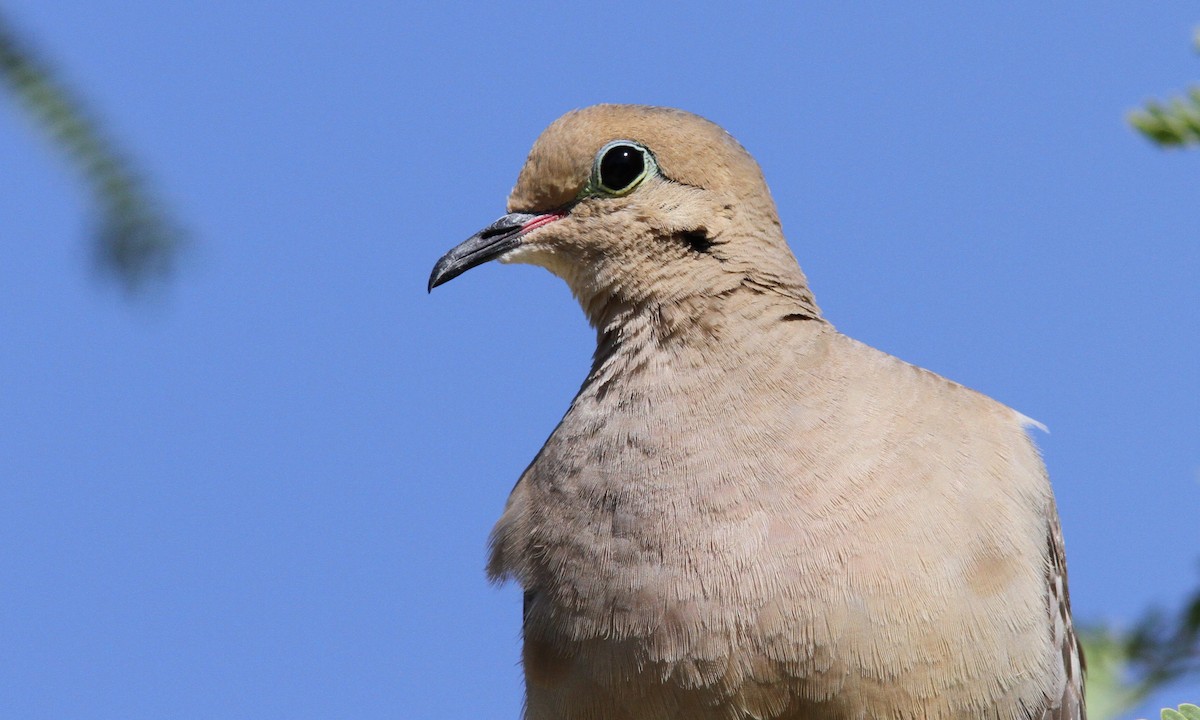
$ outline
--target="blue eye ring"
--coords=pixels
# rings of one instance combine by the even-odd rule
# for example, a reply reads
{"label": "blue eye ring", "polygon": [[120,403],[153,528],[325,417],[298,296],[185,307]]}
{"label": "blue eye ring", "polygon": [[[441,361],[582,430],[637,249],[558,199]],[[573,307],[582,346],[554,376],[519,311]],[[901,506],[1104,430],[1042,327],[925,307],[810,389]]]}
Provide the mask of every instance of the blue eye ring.
{"label": "blue eye ring", "polygon": [[657,172],[657,164],[652,153],[644,146],[634,141],[622,139],[617,139],[606,144],[597,152],[593,165],[592,173],[588,189],[591,194],[599,194],[615,197],[620,197],[628,194],[638,187],[646,178]]}

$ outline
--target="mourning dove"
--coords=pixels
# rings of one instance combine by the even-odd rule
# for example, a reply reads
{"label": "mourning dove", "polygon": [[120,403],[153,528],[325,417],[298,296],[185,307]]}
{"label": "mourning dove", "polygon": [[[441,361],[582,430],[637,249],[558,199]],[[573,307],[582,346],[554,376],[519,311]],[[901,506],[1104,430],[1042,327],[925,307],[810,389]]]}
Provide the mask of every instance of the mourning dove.
{"label": "mourning dove", "polygon": [[825,321],[783,236],[776,209],[757,163],[730,135],[705,119],[676,109],[604,104],[567,113],[537,139],[508,201],[509,213],[445,255],[433,268],[430,289],[489,259],[540,265],[566,281],[599,336],[592,367],[567,413],[516,485],[492,536],[489,576],[517,580],[525,590],[523,658],[527,720],[763,720],[1084,718],[1082,657],[1071,625],[1060,523],[1043,463],[1026,430],[1031,420],[992,399],[846,337]]}

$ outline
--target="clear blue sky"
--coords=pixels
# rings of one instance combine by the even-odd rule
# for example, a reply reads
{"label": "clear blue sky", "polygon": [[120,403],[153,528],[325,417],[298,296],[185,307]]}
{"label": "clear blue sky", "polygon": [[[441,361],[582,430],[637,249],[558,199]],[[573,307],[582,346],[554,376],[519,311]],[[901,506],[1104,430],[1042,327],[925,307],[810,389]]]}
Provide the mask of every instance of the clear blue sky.
{"label": "clear blue sky", "polygon": [[[1189,34],[1200,18],[1193,3],[906,3],[872,11],[847,2],[816,9],[670,9],[636,4],[200,3],[11,1],[4,7],[137,160],[195,237],[195,250],[161,302],[129,304],[88,272],[88,200],[73,171],[8,99],[0,96],[0,710],[2,718],[516,718],[520,704],[518,589],[489,587],[482,572],[487,534],[515,480],[562,414],[587,369],[593,336],[562,283],[537,268],[488,265],[427,296],[424,284],[437,257],[499,214],[529,146],[545,125],[569,108],[607,100],[672,105],[699,112],[728,128],[763,164],[791,243],[828,317],[844,332],[987,393],[1050,426],[1040,438],[1064,518],[1076,620],[1128,622],[1150,603],[1172,607],[1197,580],[1200,492],[1200,153],[1163,153],[1133,134],[1122,121],[1127,109],[1200,80]],[[1161,700],[1200,700],[1195,682]]]}

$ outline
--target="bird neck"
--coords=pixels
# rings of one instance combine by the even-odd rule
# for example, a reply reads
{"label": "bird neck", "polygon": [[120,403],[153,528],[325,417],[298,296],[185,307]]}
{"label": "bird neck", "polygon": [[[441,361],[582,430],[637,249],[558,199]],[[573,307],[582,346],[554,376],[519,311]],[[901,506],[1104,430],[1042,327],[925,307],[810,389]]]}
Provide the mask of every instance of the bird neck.
{"label": "bird neck", "polygon": [[777,288],[769,288],[744,281],[735,288],[721,293],[701,293],[673,297],[668,300],[645,298],[632,302],[611,295],[603,303],[584,303],[584,308],[597,332],[597,345],[594,355],[593,372],[606,365],[637,362],[646,351],[665,352],[676,358],[691,358],[702,363],[737,364],[774,336],[793,337],[807,329],[815,330],[829,328],[806,286]]}

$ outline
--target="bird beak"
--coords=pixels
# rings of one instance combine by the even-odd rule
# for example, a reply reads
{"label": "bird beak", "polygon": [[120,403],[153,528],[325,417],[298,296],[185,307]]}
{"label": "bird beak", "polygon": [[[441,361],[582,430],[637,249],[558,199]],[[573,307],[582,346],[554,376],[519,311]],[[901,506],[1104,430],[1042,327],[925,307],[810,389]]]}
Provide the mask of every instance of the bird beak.
{"label": "bird beak", "polygon": [[521,213],[510,213],[500,218],[448,252],[436,262],[430,277],[428,287],[429,291],[474,267],[499,257],[520,245],[522,237],[534,229],[564,217],[562,213],[535,214]]}

